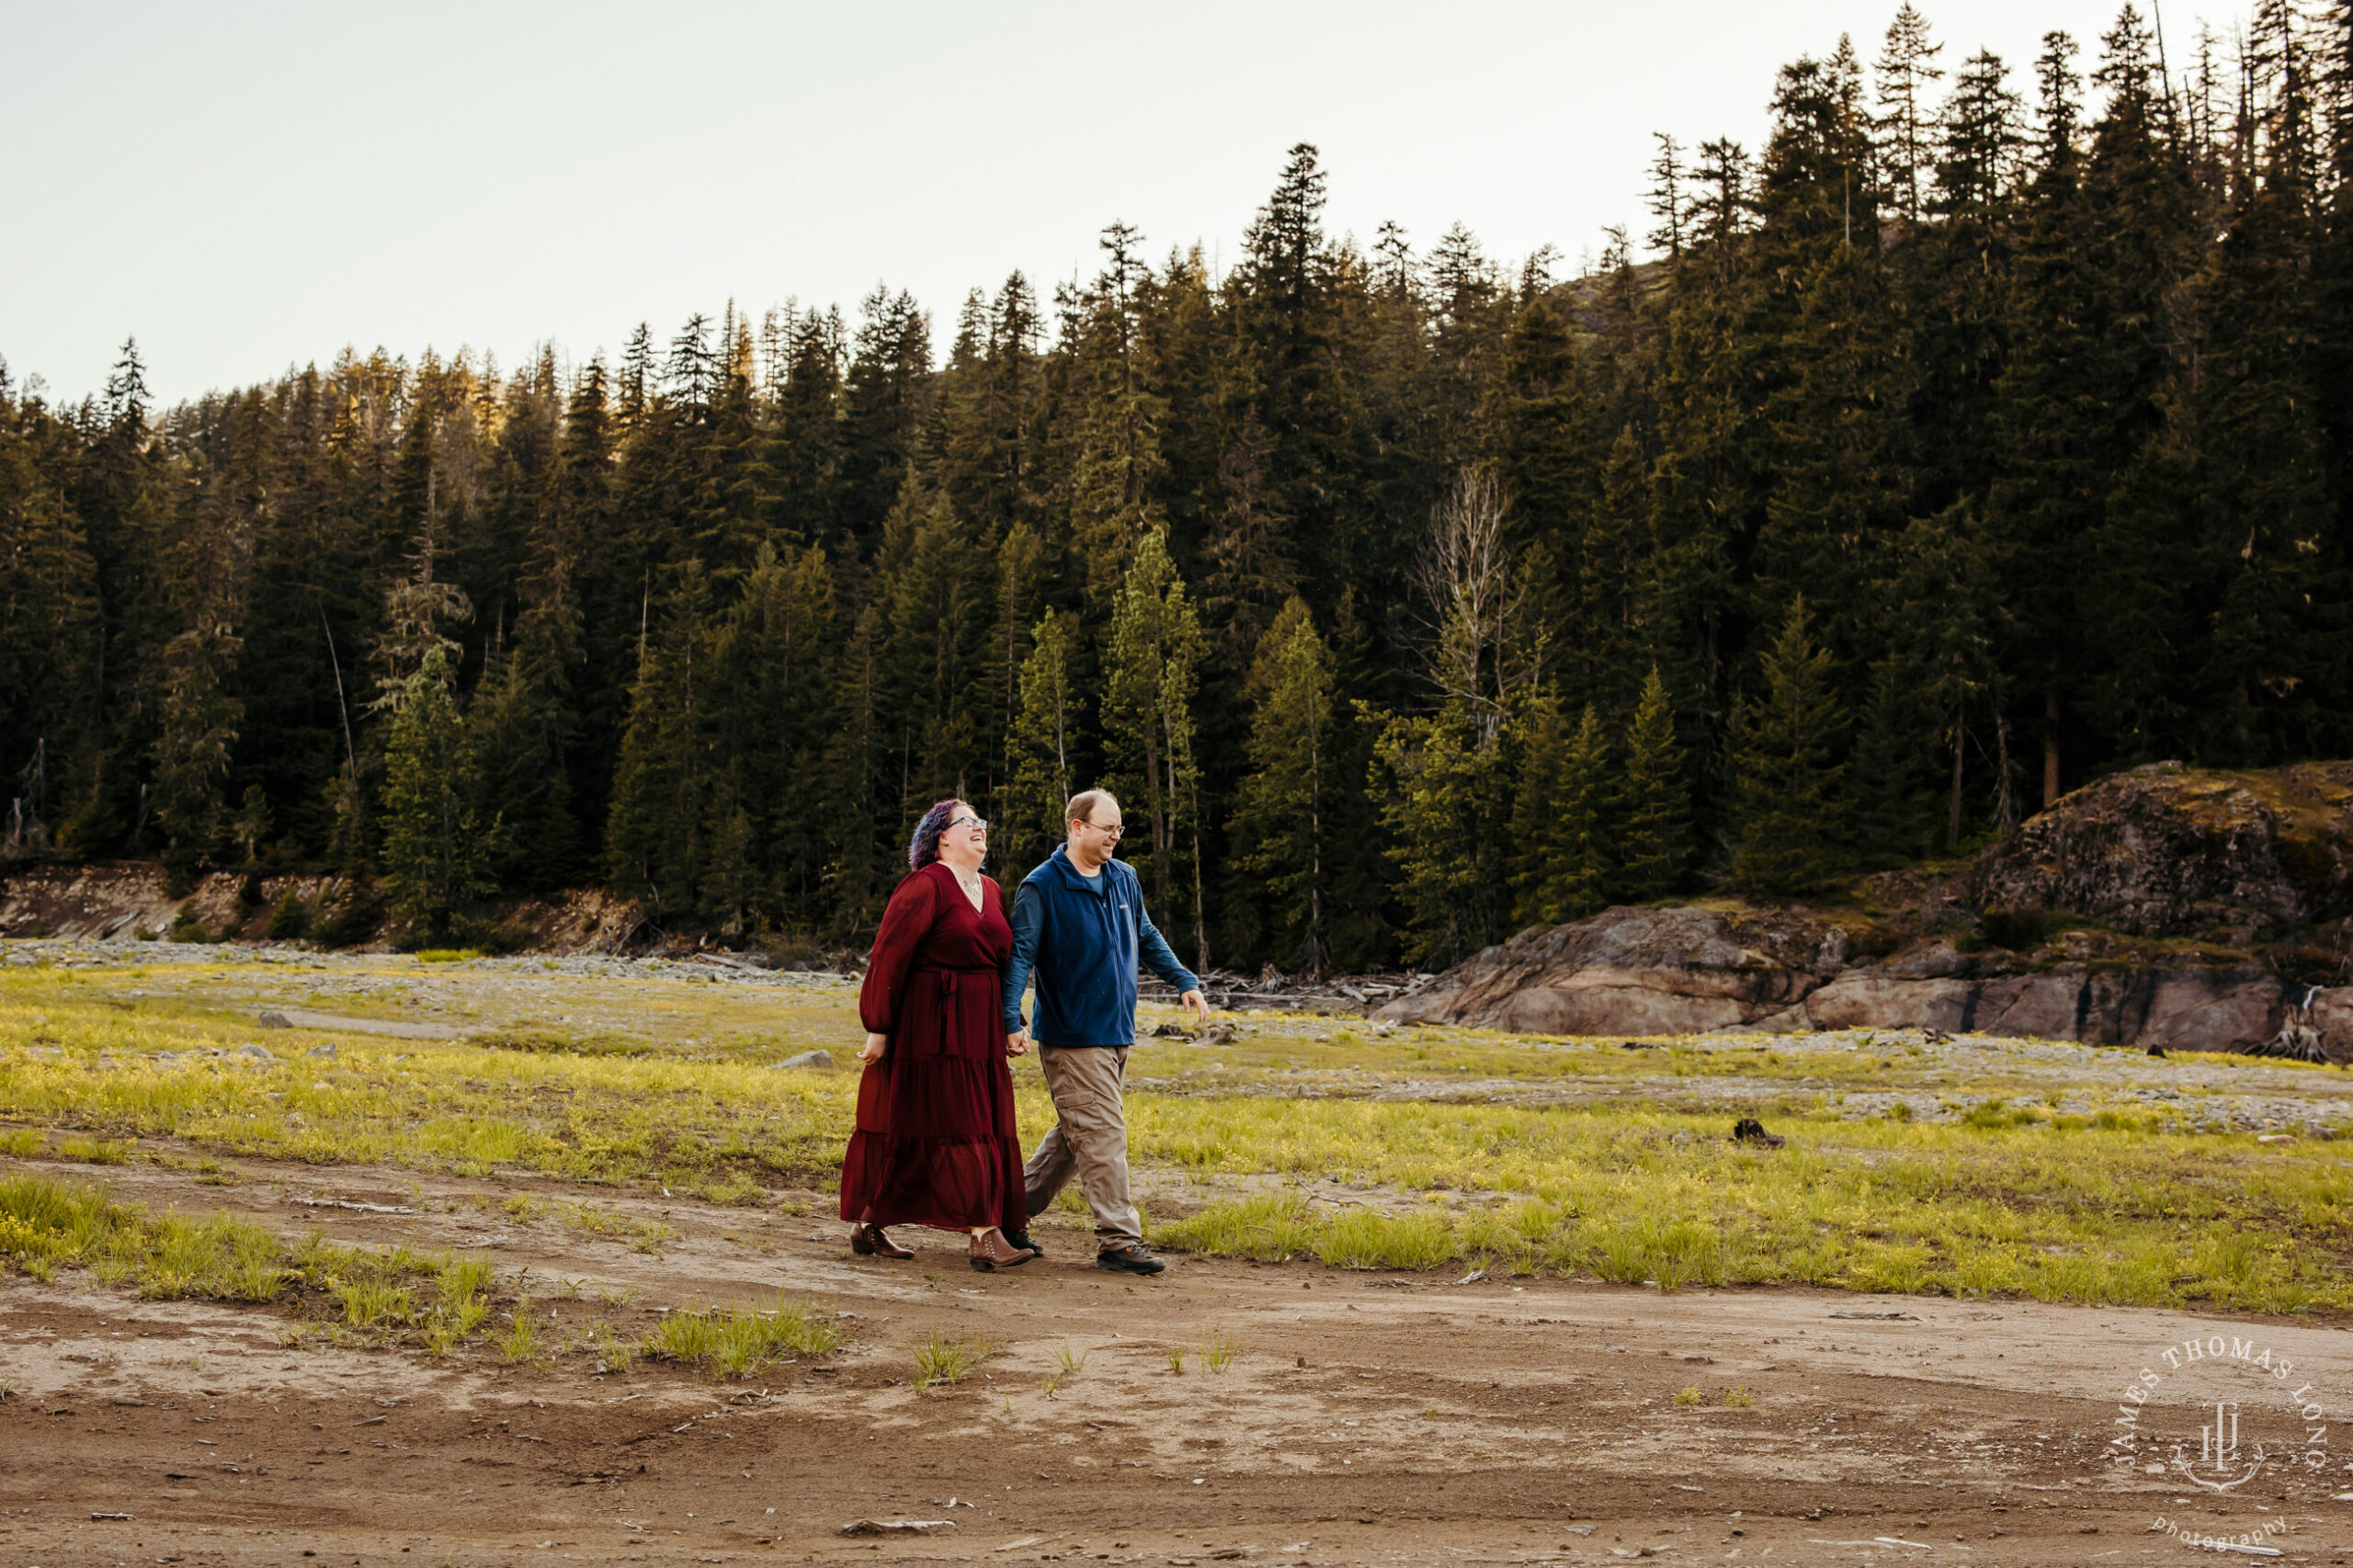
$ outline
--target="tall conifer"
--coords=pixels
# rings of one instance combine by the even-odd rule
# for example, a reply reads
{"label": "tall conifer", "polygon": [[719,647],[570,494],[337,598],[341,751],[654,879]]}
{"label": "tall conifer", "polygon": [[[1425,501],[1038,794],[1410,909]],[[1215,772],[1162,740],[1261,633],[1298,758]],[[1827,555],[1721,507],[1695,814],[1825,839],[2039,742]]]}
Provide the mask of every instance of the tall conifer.
{"label": "tall conifer", "polygon": [[1645,678],[1626,737],[1620,791],[1622,826],[1614,876],[1615,896],[1630,902],[1648,902],[1665,897],[1684,885],[1693,850],[1690,784],[1668,694],[1657,668]]}
{"label": "tall conifer", "polygon": [[1251,770],[1240,786],[1232,829],[1240,872],[1233,891],[1238,900],[1263,911],[1263,937],[1252,932],[1290,970],[1320,975],[1331,963],[1327,906],[1333,895],[1335,797],[1348,783],[1339,770],[1333,658],[1303,599],[1292,597],[1263,637],[1248,687],[1255,700],[1248,743]]}
{"label": "tall conifer", "polygon": [[1794,598],[1762,664],[1763,691],[1733,744],[1738,822],[1732,860],[1733,885],[1745,892],[1791,896],[1817,892],[1831,885],[1850,865],[1840,819],[1843,766],[1835,760],[1842,749],[1847,722],[1834,688],[1831,654],[1813,642],[1803,597]]}

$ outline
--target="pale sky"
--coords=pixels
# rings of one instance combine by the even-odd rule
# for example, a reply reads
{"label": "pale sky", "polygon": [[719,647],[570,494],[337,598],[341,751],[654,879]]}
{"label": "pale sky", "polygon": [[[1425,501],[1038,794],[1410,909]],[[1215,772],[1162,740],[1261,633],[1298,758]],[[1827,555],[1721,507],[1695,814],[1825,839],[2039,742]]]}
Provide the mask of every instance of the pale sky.
{"label": "pale sky", "polygon": [[[943,345],[963,295],[1022,268],[1039,287],[1097,268],[1097,233],[1114,219],[1140,227],[1154,257],[1198,241],[1227,265],[1294,142],[1317,143],[1328,176],[1330,228],[1369,241],[1384,218],[1403,223],[1418,252],[1460,220],[1500,259],[1554,244],[1571,270],[1613,222],[1640,232],[1652,132],[1760,142],[1776,67],[1851,32],[1865,61],[1875,58],[1896,0],[1355,4],[923,4],[375,5],[0,0],[0,77],[8,171],[0,197],[0,352],[18,383],[38,373],[61,403],[98,389],[122,339],[133,335],[166,403],[330,359],[340,347],[493,351],[506,367],[545,340],[574,360],[618,348],[641,319],[665,338],[690,313],[801,301],[854,306],[879,281],[910,290],[932,313]],[[2029,101],[2039,37],[2054,26],[2076,34],[2087,73],[2121,0],[1923,0],[1948,72],[1982,45],[2002,55]],[[2162,17],[2177,71],[2199,20],[2188,10]]]}

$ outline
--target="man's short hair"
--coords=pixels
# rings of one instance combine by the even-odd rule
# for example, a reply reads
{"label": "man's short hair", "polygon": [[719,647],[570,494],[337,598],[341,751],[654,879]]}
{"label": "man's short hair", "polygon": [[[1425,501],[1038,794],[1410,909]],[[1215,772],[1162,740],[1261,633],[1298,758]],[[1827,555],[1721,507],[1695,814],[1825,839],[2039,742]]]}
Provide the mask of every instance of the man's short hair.
{"label": "man's short hair", "polygon": [[1114,796],[1108,790],[1091,789],[1080,792],[1070,799],[1063,814],[1064,823],[1082,822],[1093,824],[1093,813],[1097,807],[1105,802],[1117,803]]}

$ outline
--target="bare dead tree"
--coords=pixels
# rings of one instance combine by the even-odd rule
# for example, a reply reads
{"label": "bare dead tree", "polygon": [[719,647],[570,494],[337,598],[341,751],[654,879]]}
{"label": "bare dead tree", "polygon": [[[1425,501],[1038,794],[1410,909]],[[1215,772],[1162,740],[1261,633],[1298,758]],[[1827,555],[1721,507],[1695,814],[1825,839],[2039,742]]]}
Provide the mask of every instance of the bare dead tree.
{"label": "bare dead tree", "polygon": [[1492,740],[1507,716],[1521,671],[1511,642],[1512,625],[1524,596],[1514,577],[1506,528],[1509,498],[1494,472],[1481,464],[1465,467],[1447,498],[1434,510],[1431,528],[1415,565],[1416,583],[1427,603],[1431,633],[1430,677],[1443,699],[1466,704],[1480,720],[1482,743]]}

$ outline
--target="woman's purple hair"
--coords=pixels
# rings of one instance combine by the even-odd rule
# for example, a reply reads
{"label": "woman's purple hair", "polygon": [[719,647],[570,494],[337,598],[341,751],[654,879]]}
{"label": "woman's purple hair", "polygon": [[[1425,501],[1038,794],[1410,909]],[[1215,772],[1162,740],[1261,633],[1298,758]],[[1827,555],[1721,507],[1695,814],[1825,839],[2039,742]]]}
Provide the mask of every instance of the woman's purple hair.
{"label": "woman's purple hair", "polygon": [[957,807],[963,802],[949,798],[935,803],[917,823],[911,838],[907,858],[911,869],[919,870],[937,860],[938,842]]}

